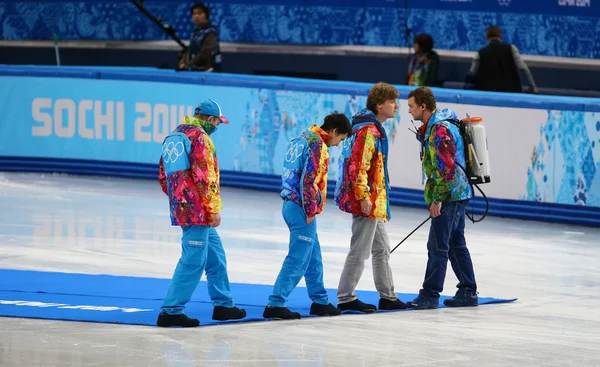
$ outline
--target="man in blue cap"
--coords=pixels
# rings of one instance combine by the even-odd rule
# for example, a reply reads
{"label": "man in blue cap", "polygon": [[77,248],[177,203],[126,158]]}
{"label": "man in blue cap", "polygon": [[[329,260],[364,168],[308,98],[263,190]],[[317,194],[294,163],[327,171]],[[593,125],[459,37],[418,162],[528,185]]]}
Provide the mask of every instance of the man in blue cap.
{"label": "man in blue cap", "polygon": [[226,256],[219,236],[215,228],[219,226],[221,221],[220,212],[222,208],[220,194],[219,171],[215,147],[210,137],[220,123],[228,124],[228,120],[223,117],[220,106],[212,100],[207,100],[196,107],[193,117],[185,117],[182,123],[164,139],[159,166],[159,181],[163,191],[169,196],[171,221],[173,225],[181,226],[183,231],[182,242],[182,254],[179,260],[157,321],[157,325],[163,327],[177,326],[186,327],[199,326],[199,320],[187,317],[184,313],[185,304],[189,301],[205,269],[208,285],[208,292],[214,306],[213,320],[228,320],[241,319],[246,316],[246,311],[236,307],[232,299],[226,265]]}

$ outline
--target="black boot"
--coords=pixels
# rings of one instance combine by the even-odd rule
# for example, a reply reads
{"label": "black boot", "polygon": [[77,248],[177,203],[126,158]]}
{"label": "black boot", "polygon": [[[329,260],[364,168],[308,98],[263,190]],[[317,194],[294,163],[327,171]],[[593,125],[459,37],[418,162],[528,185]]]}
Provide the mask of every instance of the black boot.
{"label": "black boot", "polygon": [[399,310],[406,309],[407,305],[403,302],[398,299],[392,301],[387,299],[381,298],[379,301],[379,309],[382,310]]}
{"label": "black boot", "polygon": [[244,309],[240,309],[236,307],[229,307],[215,306],[214,309],[212,319],[220,321],[233,320],[243,319],[246,315],[246,311]]}
{"label": "black boot", "polygon": [[301,317],[300,313],[290,311],[287,307],[278,307],[266,306],[265,311],[264,309],[263,317],[267,319],[283,319],[287,320],[296,319],[300,319]]}
{"label": "black boot", "polygon": [[341,310],[337,308],[330,303],[326,305],[316,303],[312,303],[310,310],[310,314],[312,315],[321,316],[336,316],[341,314]]}
{"label": "black boot", "polygon": [[425,310],[426,309],[435,309],[439,308],[439,297],[430,297],[419,295],[413,300],[406,303],[407,307],[411,309]]}
{"label": "black boot", "polygon": [[443,300],[444,305],[448,307],[478,307],[478,295],[475,293],[469,293],[465,294],[462,292],[458,292],[454,297],[447,299]]}
{"label": "black boot", "polygon": [[172,327],[176,326],[181,327],[198,327],[200,324],[198,319],[193,319],[188,317],[184,314],[171,315],[161,312],[158,317],[157,326],[164,327]]}
{"label": "black boot", "polygon": [[364,303],[358,299],[354,299],[356,300],[350,302],[344,303],[338,303],[338,308],[342,311],[350,310],[363,312],[364,313],[373,313],[377,311],[377,307],[375,305],[369,304]]}

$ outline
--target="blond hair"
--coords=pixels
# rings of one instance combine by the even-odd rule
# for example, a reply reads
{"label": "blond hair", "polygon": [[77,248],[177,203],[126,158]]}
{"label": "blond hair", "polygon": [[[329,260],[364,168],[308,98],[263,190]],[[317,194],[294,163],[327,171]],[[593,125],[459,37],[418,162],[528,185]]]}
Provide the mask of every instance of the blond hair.
{"label": "blond hair", "polygon": [[395,100],[399,97],[399,93],[397,89],[391,85],[383,82],[379,82],[372,87],[368,95],[367,100],[366,107],[370,110],[376,114],[378,113],[377,108],[377,104],[382,104],[389,100]]}

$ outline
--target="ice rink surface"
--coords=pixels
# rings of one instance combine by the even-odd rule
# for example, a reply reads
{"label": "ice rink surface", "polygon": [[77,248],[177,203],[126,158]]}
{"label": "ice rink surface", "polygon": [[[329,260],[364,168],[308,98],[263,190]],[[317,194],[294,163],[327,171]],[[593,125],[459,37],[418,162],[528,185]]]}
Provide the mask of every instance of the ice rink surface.
{"label": "ice rink surface", "polygon": [[[179,329],[10,318],[0,318],[0,366],[178,366],[576,366],[600,366],[600,229],[487,217],[482,223],[467,223],[466,236],[472,254],[480,297],[519,298],[518,302],[465,309],[446,309],[283,321],[261,322]],[[170,278],[180,254],[180,228],[170,226],[167,199],[156,181],[0,172],[0,268]],[[276,193],[223,188],[222,224],[218,229],[226,249],[230,282],[273,284],[286,254],[289,233],[281,216],[281,201]],[[349,245],[351,217],[337,209],[331,199],[317,219],[324,262],[326,288],[336,288]],[[416,293],[422,284],[426,261],[427,224],[395,251],[391,259],[397,293]],[[393,247],[429,215],[424,210],[394,207],[392,220],[387,226]],[[368,262],[358,289],[374,290],[371,267]],[[453,295],[457,281],[449,266],[444,294]]]}

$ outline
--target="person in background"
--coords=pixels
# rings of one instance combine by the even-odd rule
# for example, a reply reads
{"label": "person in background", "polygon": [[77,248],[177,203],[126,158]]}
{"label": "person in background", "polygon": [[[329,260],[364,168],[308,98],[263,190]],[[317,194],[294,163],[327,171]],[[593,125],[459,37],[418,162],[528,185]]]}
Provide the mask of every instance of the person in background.
{"label": "person in background", "polygon": [[418,295],[413,301],[407,302],[408,308],[421,309],[433,309],[439,307],[439,298],[444,286],[448,260],[453,270],[459,282],[457,286],[458,290],[453,298],[444,300],[444,304],[449,307],[478,306],[477,288],[472,261],[464,235],[466,207],[473,194],[466,173],[465,147],[458,127],[450,121],[458,119],[456,113],[448,108],[437,110],[435,97],[429,88],[419,87],[408,94],[409,113],[417,120],[423,123],[416,136],[422,145],[422,169],[427,179],[424,192],[424,197],[432,220],[427,244],[428,258],[424,282]]}
{"label": "person in background", "polygon": [[182,123],[165,138],[162,147],[162,155],[159,162],[159,182],[164,193],[168,195],[171,221],[172,225],[181,226],[183,232],[182,239],[182,253],[174,273],[156,324],[162,327],[178,326],[183,327],[192,327],[199,326],[199,320],[187,317],[184,313],[184,307],[190,300],[205,270],[208,286],[208,292],[214,306],[212,318],[220,321],[240,319],[246,317],[246,311],[235,306],[230,290],[225,253],[221,240],[215,228],[220,225],[222,205],[220,194],[220,176],[215,146],[209,135],[215,132],[219,124],[229,122],[222,115],[220,106],[211,99],[201,103],[195,110],[193,117],[185,117]]}
{"label": "person in background", "polygon": [[304,275],[309,296],[313,302],[310,309],[310,314],[318,316],[336,316],[342,312],[330,303],[323,282],[323,268],[321,251],[317,231],[316,215],[321,213],[326,201],[327,179],[329,154],[328,147],[335,146],[346,139],[351,132],[351,126],[347,117],[341,113],[334,112],[326,117],[321,127],[314,125],[310,127],[299,136],[291,140],[284,159],[281,196],[284,201],[282,211],[283,217],[290,231],[289,251],[275,283],[273,292],[263,314],[263,318],[288,319],[299,319],[301,315],[288,309],[285,305],[287,298]]}
{"label": "person in background", "polygon": [[489,44],[480,49],[473,59],[468,80],[471,79],[475,90],[502,92],[521,93],[522,89],[519,71],[524,74],[529,85],[529,90],[526,92],[537,94],[538,92],[532,75],[529,69],[523,60],[516,46],[502,42],[502,30],[497,26],[493,25],[486,28],[486,39]]}
{"label": "person in background", "polygon": [[183,71],[203,71],[208,72],[212,71],[219,72],[221,64],[222,56],[220,50],[218,33],[216,27],[209,22],[210,16],[210,10],[204,3],[194,3],[191,9],[192,20],[196,27],[191,37],[187,51],[183,52],[179,61],[178,70]]}
{"label": "person in background", "polygon": [[420,34],[414,37],[414,45],[413,45],[415,53],[409,58],[408,71],[406,81],[406,85],[417,86],[438,86],[439,82],[438,78],[439,62],[439,56],[436,51],[433,51],[434,43],[433,38],[428,34]]}

